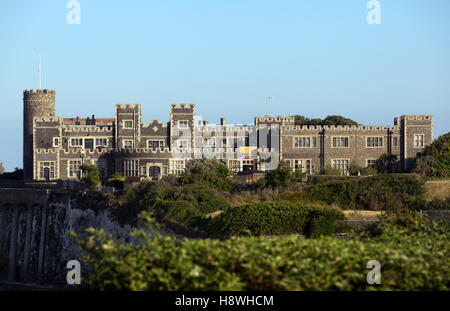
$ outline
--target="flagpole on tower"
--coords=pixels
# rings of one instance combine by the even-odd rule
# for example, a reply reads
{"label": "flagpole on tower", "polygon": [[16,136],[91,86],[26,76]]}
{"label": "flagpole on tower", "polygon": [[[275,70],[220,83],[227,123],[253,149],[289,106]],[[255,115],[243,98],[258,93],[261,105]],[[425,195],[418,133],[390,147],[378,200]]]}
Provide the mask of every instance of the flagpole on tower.
{"label": "flagpole on tower", "polygon": [[39,78],[39,89],[42,89],[42,75],[41,60],[41,55],[39,52],[38,56],[39,60],[39,66],[38,70]]}

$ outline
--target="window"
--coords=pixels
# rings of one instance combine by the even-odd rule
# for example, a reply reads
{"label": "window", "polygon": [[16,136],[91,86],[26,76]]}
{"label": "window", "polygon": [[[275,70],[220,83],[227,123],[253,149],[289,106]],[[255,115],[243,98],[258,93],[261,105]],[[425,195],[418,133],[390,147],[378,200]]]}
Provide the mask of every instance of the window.
{"label": "window", "polygon": [[367,167],[374,166],[376,161],[376,159],[367,159],[366,161]]}
{"label": "window", "polygon": [[59,147],[59,137],[54,137],[53,140],[53,147]]}
{"label": "window", "polygon": [[213,152],[216,145],[216,138],[203,138],[202,152]]}
{"label": "window", "polygon": [[396,147],[398,146],[398,137],[393,137],[393,146]]}
{"label": "window", "polygon": [[348,174],[348,168],[349,160],[332,160],[332,164],[333,168],[336,168],[340,170],[342,176],[347,176]]}
{"label": "window", "polygon": [[170,160],[169,170],[169,174],[177,176],[180,176],[183,171],[184,171],[185,167],[185,165],[184,160]]}
{"label": "window", "polygon": [[80,160],[71,160],[69,161],[68,176],[70,178],[76,178],[80,179],[81,177],[81,171],[82,161]]}
{"label": "window", "polygon": [[228,168],[229,168],[231,172],[236,173],[240,171],[240,160],[229,160],[228,163]]}
{"label": "window", "polygon": [[72,138],[70,141],[71,146],[74,147],[82,147],[83,145],[83,139],[79,138]]}
{"label": "window", "polygon": [[124,120],[123,123],[123,128],[126,129],[132,129],[133,127],[133,121],[131,120]]}
{"label": "window", "polygon": [[333,147],[336,148],[342,148],[349,147],[349,138],[347,137],[333,137]]}
{"label": "window", "polygon": [[189,124],[187,120],[181,120],[179,121],[178,122],[178,128],[181,129],[186,129],[188,128],[188,124]]}
{"label": "window", "polygon": [[55,162],[39,162],[39,179],[42,180],[54,180],[55,178]]}
{"label": "window", "polygon": [[414,147],[419,148],[424,146],[424,136],[422,135],[414,135]]}
{"label": "window", "polygon": [[96,147],[106,147],[108,144],[108,139],[104,138],[97,138],[96,137],[95,142]]}
{"label": "window", "polygon": [[146,166],[143,166],[142,169],[142,174],[143,176],[147,176],[147,171]]}
{"label": "window", "polygon": [[123,160],[123,175],[127,177],[134,176],[138,176],[138,160]]}
{"label": "window", "polygon": [[383,147],[383,137],[367,137],[366,146],[367,147],[372,147],[376,148]]}
{"label": "window", "polygon": [[188,148],[188,141],[189,143],[188,139],[179,139],[177,140],[176,141],[176,145],[178,149],[184,149]]}
{"label": "window", "polygon": [[147,147],[152,150],[155,151],[159,148],[162,150],[164,147],[164,141],[154,140],[148,140],[147,143]]}
{"label": "window", "polygon": [[290,160],[291,166],[291,167],[295,173],[295,171],[300,171],[309,174],[311,174],[311,160],[295,159],[296,160]]}
{"label": "window", "polygon": [[307,148],[311,147],[311,138],[309,137],[295,137],[294,140],[294,147],[299,148]]}
{"label": "window", "polygon": [[128,149],[134,148],[133,147],[133,140],[124,140],[123,143],[123,148]]}
{"label": "window", "polygon": [[149,169],[149,176],[151,180],[159,180],[161,171],[161,168],[158,166],[150,166]]}

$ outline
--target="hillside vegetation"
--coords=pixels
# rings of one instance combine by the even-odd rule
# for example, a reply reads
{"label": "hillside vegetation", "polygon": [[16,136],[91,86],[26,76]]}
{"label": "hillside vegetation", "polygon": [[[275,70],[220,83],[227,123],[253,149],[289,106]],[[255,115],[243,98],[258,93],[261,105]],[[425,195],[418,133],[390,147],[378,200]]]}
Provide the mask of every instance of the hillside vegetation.
{"label": "hillside vegetation", "polygon": [[[262,237],[245,237],[229,239],[223,241],[207,239],[193,240],[178,240],[172,237],[162,236],[150,226],[146,229],[136,230],[133,235],[139,242],[131,244],[117,243],[103,231],[90,230],[86,236],[74,236],[84,253],[81,259],[92,267],[89,281],[82,283],[101,290],[250,290],[254,291],[265,290],[450,290],[450,265],[446,264],[450,253],[450,237],[448,229],[428,221],[421,216],[414,214],[398,220],[385,218],[375,232],[365,232],[347,239],[339,239],[328,237],[309,239],[297,236],[290,236],[266,238]],[[376,259],[382,264],[382,284],[375,286],[368,285],[366,278],[368,270],[366,266],[368,261]],[[154,225],[148,215],[142,215]]]}
{"label": "hillside vegetation", "polygon": [[430,145],[425,147],[423,151],[416,156],[413,172],[418,174],[422,176],[433,177],[450,177],[450,132],[444,135],[443,135],[438,138]]}

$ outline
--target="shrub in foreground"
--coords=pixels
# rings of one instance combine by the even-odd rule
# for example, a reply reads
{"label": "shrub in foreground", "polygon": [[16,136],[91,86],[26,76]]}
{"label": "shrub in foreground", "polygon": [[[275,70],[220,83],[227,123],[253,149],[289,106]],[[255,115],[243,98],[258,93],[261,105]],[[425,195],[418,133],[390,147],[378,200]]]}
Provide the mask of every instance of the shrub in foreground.
{"label": "shrub in foreground", "polygon": [[[380,235],[359,240],[341,240],[329,237],[310,239],[294,236],[278,238],[244,237],[225,240],[178,240],[173,237],[161,236],[157,231],[137,230],[132,234],[139,242],[131,244],[117,243],[103,231],[90,230],[83,238],[74,235],[84,254],[80,259],[90,265],[92,272],[88,281],[83,280],[83,284],[90,284],[94,289],[107,290],[249,290],[255,291],[262,290],[450,290],[450,267],[447,263],[450,252],[450,241],[448,233],[438,228],[436,224],[420,220],[410,224],[408,228],[388,223],[380,227]],[[382,282],[379,286],[368,285],[366,279],[368,271],[366,262],[376,259],[382,264]]]}

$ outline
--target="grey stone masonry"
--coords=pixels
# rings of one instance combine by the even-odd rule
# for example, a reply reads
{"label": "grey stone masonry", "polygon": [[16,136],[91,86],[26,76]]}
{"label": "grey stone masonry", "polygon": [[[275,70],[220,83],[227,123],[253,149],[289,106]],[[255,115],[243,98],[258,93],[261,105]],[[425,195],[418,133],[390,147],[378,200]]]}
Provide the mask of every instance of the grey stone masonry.
{"label": "grey stone masonry", "polygon": [[370,166],[383,152],[397,155],[398,161],[394,169],[400,173],[409,169],[416,154],[433,141],[433,116],[403,116],[395,118],[393,126],[296,126],[294,117],[256,117],[253,125],[233,125],[222,118],[217,125],[196,119],[195,104],[170,104],[170,118],[168,122],[154,120],[143,124],[140,104],[115,105],[115,116],[111,118],[63,118],[55,115],[55,90],[26,90],[24,94],[24,174],[26,180],[80,180],[81,176],[81,164],[93,164],[99,168],[101,177],[104,181],[113,174],[118,173],[126,177],[156,179],[169,174],[178,175],[183,171],[187,161],[193,158],[215,158],[227,164],[232,172],[257,169],[262,171],[276,167],[267,163],[275,164],[285,160],[293,170],[301,170],[309,174],[320,173],[328,166],[338,167],[345,176],[351,163],[355,163],[362,167]]}

